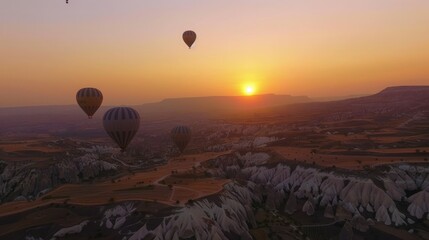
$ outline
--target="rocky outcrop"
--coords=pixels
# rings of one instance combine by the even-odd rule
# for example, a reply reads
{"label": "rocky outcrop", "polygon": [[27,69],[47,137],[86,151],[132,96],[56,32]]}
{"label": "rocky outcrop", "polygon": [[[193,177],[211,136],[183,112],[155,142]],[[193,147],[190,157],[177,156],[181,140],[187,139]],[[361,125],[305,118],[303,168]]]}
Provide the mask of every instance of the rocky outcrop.
{"label": "rocky outcrop", "polygon": [[61,237],[65,237],[66,235],[77,234],[83,231],[81,230],[87,225],[89,221],[87,220],[77,225],[65,228],[63,228],[58,231],[54,234],[52,239],[61,238]]}
{"label": "rocky outcrop", "polygon": [[[407,210],[410,215],[419,219],[423,218],[425,214],[429,212],[429,168],[420,166],[402,165],[398,167],[392,167],[386,174],[388,178],[385,182],[387,191],[396,201],[406,199],[409,203]],[[418,191],[418,192],[408,197],[405,195],[405,191]]]}
{"label": "rocky outcrop", "polygon": [[237,155],[238,159],[243,163],[244,167],[247,167],[261,165],[266,163],[270,157],[267,153],[253,153],[249,152],[241,156],[238,152]]}
{"label": "rocky outcrop", "polygon": [[325,207],[324,216],[326,218],[333,218],[331,219],[335,218],[335,216],[333,208],[331,204],[329,204]]}
{"label": "rocky outcrop", "polygon": [[100,226],[104,226],[109,229],[118,229],[122,227],[128,217],[136,210],[133,205],[132,203],[124,203],[126,204],[116,206],[113,208],[109,209],[104,212],[104,216],[101,222]]}
{"label": "rocky outcrop", "polygon": [[[309,215],[313,215],[317,206],[328,206],[325,211],[327,217],[331,217],[335,214],[337,218],[351,220],[354,216],[359,214],[372,215],[374,219],[387,225],[401,226],[411,224],[407,220],[407,214],[413,217],[422,218],[429,212],[429,187],[429,168],[404,165],[393,167],[375,179],[336,175],[336,172],[324,172],[317,169],[298,166],[293,169],[286,165],[280,164],[270,168],[256,164],[247,167],[238,159],[230,159],[227,167],[217,164],[217,168],[212,169],[214,174],[224,174],[225,169],[229,170],[229,174],[235,174],[235,176],[264,186],[267,193],[266,208],[271,209],[286,202],[284,212],[292,214],[297,210],[298,201],[302,202],[302,211]],[[395,201],[403,201],[407,199],[410,204],[406,215],[397,208]],[[415,191],[420,189],[420,191],[411,196],[407,196],[407,191]]]}
{"label": "rocky outcrop", "polygon": [[297,211],[297,201],[295,195],[296,194],[291,193],[287,201],[284,212],[290,214],[292,214]]}
{"label": "rocky outcrop", "polygon": [[302,209],[302,211],[306,213],[306,214],[310,216],[314,214],[315,212],[315,203],[314,205],[315,200],[313,199],[308,199],[305,203]]}
{"label": "rocky outcrop", "polygon": [[172,214],[164,218],[155,226],[151,226],[144,224],[140,229],[130,236],[129,240],[136,240],[145,239],[149,237],[157,239],[187,239],[191,238],[200,239],[229,239],[230,234],[241,237],[241,239],[252,239],[248,229],[247,221],[254,222],[253,212],[248,210],[253,201],[260,201],[260,197],[252,193],[251,190],[254,185],[250,184],[245,187],[235,183],[230,183],[225,186],[225,192],[220,195],[217,201],[210,201],[207,199],[203,199],[185,207],[177,210]]}
{"label": "rocky outcrop", "polygon": [[0,174],[0,202],[5,202],[14,200],[33,199],[47,192],[60,184],[67,183],[77,183],[84,180],[92,179],[103,173],[117,170],[117,166],[108,162],[99,159],[99,155],[92,153],[87,153],[82,156],[61,160],[46,167],[38,167],[33,163],[19,162],[7,163]]}
{"label": "rocky outcrop", "polygon": [[409,200],[410,204],[407,210],[411,215],[419,219],[423,218],[424,214],[426,214],[429,210],[429,188],[426,188],[426,189],[419,192],[409,197],[408,202]]}

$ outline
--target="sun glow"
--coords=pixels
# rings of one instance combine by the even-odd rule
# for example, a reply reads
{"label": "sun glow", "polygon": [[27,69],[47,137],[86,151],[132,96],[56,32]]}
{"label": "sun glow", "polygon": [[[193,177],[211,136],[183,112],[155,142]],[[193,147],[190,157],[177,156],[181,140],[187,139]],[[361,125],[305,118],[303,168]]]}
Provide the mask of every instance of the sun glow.
{"label": "sun glow", "polygon": [[243,91],[244,95],[250,96],[255,94],[255,87],[252,85],[246,85],[245,87],[244,85]]}
{"label": "sun glow", "polygon": [[240,76],[238,80],[240,83],[239,87],[240,87],[242,95],[247,96],[252,96],[258,93],[260,84],[261,77],[259,73],[247,73],[240,75]]}

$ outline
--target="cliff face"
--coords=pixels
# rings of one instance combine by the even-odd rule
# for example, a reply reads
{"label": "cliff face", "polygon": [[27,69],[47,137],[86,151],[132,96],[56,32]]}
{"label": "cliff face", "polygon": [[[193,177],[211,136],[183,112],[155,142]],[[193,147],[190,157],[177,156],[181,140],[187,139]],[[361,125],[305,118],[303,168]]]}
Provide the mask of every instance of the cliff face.
{"label": "cliff face", "polygon": [[68,183],[77,183],[86,180],[92,179],[103,173],[111,171],[116,171],[117,167],[115,165],[99,159],[99,155],[94,153],[85,153],[84,155],[77,157],[60,160],[57,162],[46,167],[40,167],[34,162],[18,162],[8,163],[2,162],[3,168],[0,168],[0,202],[4,202],[16,200],[22,200],[33,199],[55,187],[61,184]]}

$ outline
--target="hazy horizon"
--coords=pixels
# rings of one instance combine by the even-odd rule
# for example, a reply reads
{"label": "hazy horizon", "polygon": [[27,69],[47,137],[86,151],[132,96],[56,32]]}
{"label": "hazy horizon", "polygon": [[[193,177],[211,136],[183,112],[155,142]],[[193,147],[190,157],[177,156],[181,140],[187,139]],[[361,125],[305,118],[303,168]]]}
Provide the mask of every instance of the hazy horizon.
{"label": "hazy horizon", "polygon": [[[250,85],[255,88],[255,94],[272,93],[276,94],[305,95],[313,98],[371,94],[390,86],[405,85],[428,85],[429,39],[429,2],[423,0],[407,1],[393,0],[346,2],[340,0],[295,2],[281,1],[231,1],[202,2],[195,0],[187,0],[178,2],[116,1],[112,0],[96,1],[70,0],[70,2],[41,0],[36,2],[18,0],[0,2],[0,20],[2,40],[0,47],[0,106],[62,105],[75,103],[75,93],[81,88],[90,86],[98,88],[104,93],[104,105],[135,105],[170,98],[202,96],[222,96],[241,95],[245,86]],[[193,29],[199,37],[190,51],[181,39],[182,31]]]}
{"label": "hazy horizon", "polygon": [[[352,98],[372,95],[377,93],[389,87],[403,87],[401,86],[388,86],[375,92],[369,93],[360,93],[342,96],[338,95],[326,96],[321,97],[304,95],[281,94],[271,93],[259,93],[249,96],[241,94],[231,95],[218,95],[196,96],[186,96],[168,97],[160,99],[150,100],[143,102],[139,103],[125,104],[102,104],[102,106],[135,106],[147,104],[152,104],[159,103],[166,100],[177,99],[189,99],[198,98],[235,97],[244,97],[244,98],[261,96],[270,95],[280,96],[303,97],[308,97],[312,101],[323,101],[340,100]],[[4,106],[0,105],[0,108],[8,108],[43,107],[54,106],[52,107],[59,106],[77,106],[74,98],[70,103],[57,104],[50,104],[26,105]],[[412,86],[417,86],[421,87],[426,85],[409,85]]]}

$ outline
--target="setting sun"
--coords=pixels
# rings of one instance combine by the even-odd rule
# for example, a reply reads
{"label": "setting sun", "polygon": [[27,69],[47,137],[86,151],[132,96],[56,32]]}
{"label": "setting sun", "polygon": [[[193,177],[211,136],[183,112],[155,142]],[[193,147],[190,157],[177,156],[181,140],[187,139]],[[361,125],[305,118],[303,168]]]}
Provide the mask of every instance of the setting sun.
{"label": "setting sun", "polygon": [[244,94],[250,96],[254,94],[255,92],[255,87],[253,86],[248,85],[244,87],[243,92]]}

